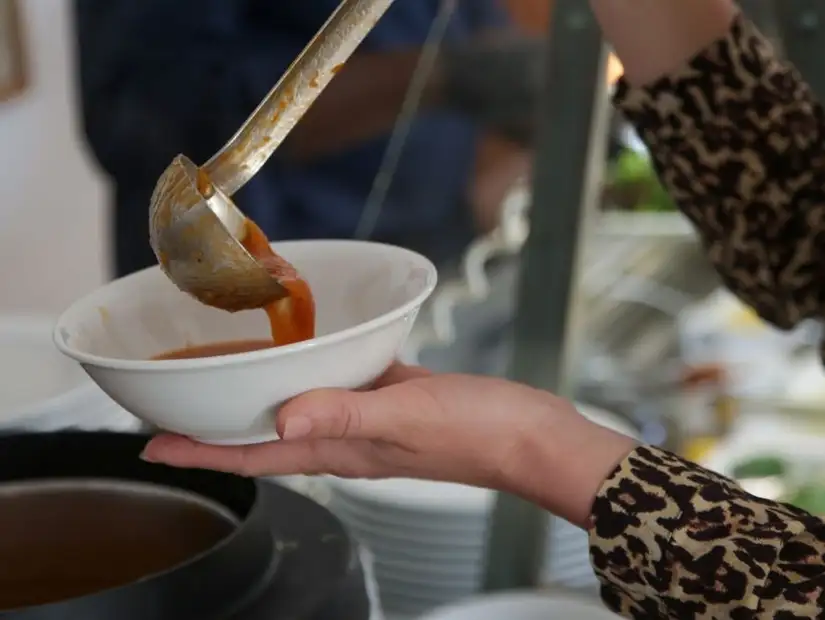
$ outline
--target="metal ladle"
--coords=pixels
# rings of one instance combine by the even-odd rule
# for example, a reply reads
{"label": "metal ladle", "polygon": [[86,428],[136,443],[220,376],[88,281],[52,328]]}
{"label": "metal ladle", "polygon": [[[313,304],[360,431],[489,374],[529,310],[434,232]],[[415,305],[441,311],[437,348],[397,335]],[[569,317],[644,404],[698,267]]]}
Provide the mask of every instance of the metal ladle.
{"label": "metal ladle", "polygon": [[329,19],[231,140],[200,168],[184,155],[178,155],[157,181],[150,203],[150,244],[164,272],[181,289],[208,305],[233,312],[261,307],[286,296],[288,291],[242,245],[247,229],[247,219],[231,200],[231,196],[257,173],[389,7],[394,0],[344,0]]}

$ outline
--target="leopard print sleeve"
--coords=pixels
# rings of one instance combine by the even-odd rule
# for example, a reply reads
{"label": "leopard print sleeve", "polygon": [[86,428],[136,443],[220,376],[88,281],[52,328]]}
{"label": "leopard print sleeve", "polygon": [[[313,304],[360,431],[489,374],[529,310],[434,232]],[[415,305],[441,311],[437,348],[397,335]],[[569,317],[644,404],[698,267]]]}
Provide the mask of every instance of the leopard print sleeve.
{"label": "leopard print sleeve", "polygon": [[766,320],[786,330],[804,319],[825,317],[825,113],[795,70],[777,59],[768,41],[745,19],[740,16],[726,36],[702,52],[679,71],[643,88],[634,88],[622,81],[616,90],[615,103],[628,120],[633,123],[652,154],[662,182],[698,230],[709,256],[726,285]]}
{"label": "leopard print sleeve", "polygon": [[650,620],[657,618],[710,620],[720,618],[759,620],[771,618],[805,619],[825,617],[825,523],[797,509],[751,496],[729,480],[658,449],[639,446],[606,481],[595,502],[590,533],[592,564],[602,584],[602,598],[611,609],[629,618]]}

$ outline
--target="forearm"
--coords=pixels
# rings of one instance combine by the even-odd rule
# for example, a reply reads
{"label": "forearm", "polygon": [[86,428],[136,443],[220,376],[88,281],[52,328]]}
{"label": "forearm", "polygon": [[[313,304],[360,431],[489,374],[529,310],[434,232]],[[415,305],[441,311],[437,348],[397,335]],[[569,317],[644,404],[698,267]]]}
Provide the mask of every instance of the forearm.
{"label": "forearm", "polygon": [[590,0],[592,8],[606,37],[623,63],[627,80],[634,85],[646,84],[677,69],[714,41],[725,35],[737,13],[737,8],[732,0]]}
{"label": "forearm", "polygon": [[[284,147],[284,155],[297,160],[306,160],[344,150],[353,145],[387,133],[396,121],[418,62],[419,50],[412,51],[357,54],[350,59],[292,132]],[[434,101],[437,89],[434,83],[425,88],[423,105],[427,106]]]}

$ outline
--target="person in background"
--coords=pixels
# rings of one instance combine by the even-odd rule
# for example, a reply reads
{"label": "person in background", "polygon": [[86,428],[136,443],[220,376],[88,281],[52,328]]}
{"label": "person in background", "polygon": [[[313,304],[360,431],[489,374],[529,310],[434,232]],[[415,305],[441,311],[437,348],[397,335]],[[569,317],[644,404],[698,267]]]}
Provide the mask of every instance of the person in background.
{"label": "person in background", "polygon": [[[396,366],[369,392],[322,390],[299,396],[280,411],[276,422],[283,441],[244,448],[207,447],[176,436],[160,436],[149,442],[143,457],[150,461],[260,475],[323,473],[355,477],[419,477],[483,485],[520,495],[589,530],[593,566],[601,581],[606,605],[630,618],[716,619],[825,618],[825,520],[797,509],[746,494],[736,483],[655,447],[644,446],[585,420],[567,400],[513,382],[462,375],[432,375],[423,369]],[[699,231],[709,256],[729,287],[773,324],[786,329],[807,318],[825,318],[825,111],[793,68],[779,60],[767,41],[729,0],[591,0],[591,5],[627,71],[616,93],[616,104],[636,126],[655,159],[663,182]]]}
{"label": "person in background", "polygon": [[[113,226],[115,276],[121,276],[156,263],[148,243],[147,210],[155,181],[176,154],[184,153],[198,163],[204,162],[230,138],[338,5],[338,0],[274,2],[267,0],[74,0],[84,129],[93,154],[114,185]],[[508,9],[496,0],[463,0],[453,15],[438,64],[425,89],[422,104],[372,238],[416,249],[442,265],[455,259],[476,233],[495,227],[499,205],[514,181],[529,172],[529,151],[513,143],[513,136],[532,132],[532,118],[515,118],[505,112],[512,98],[536,93],[540,82],[541,40],[510,34]],[[426,38],[441,0],[406,0],[396,2],[264,169],[237,195],[237,203],[273,240],[350,237],[354,235]]]}

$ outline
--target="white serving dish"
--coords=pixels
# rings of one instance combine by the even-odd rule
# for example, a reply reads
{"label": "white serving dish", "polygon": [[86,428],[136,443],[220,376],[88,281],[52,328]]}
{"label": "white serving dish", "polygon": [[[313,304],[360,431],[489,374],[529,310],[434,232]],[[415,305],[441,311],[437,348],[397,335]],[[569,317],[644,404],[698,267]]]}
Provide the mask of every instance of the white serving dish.
{"label": "white serving dish", "polygon": [[483,596],[436,610],[419,620],[596,620],[616,620],[618,616],[609,611],[596,601],[590,601],[563,594],[549,594],[526,592]]}
{"label": "white serving dish", "polygon": [[206,306],[179,291],[157,266],[109,283],[72,305],[60,318],[54,332],[54,342],[62,352],[79,362],[90,376],[114,400],[143,421],[165,430],[213,444],[247,444],[277,439],[274,417],[280,404],[297,395],[316,388],[356,388],[370,383],[386,369],[401,349],[420,308],[436,285],[436,269],[428,259],[405,249],[376,243],[353,241],[299,241],[272,244],[274,249],[297,268],[313,289],[316,301],[318,338],[290,346],[212,358],[154,361],[150,358],[174,349],[224,341],[268,338],[270,328],[263,310],[231,314]]}
{"label": "white serving dish", "polygon": [[49,316],[0,316],[0,430],[8,432],[47,432],[72,428],[94,429],[111,428],[134,430],[135,420],[124,412],[103,393],[79,367],[56,350],[52,338],[55,319]]}

